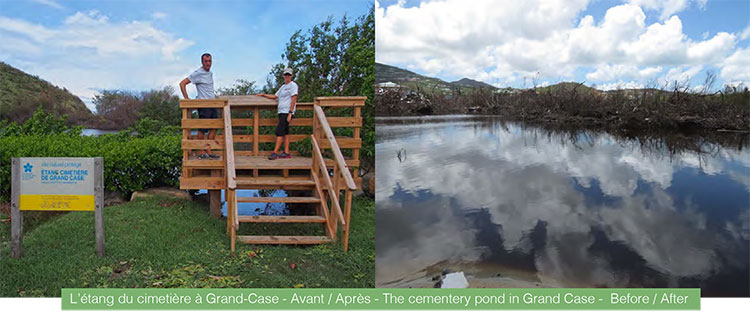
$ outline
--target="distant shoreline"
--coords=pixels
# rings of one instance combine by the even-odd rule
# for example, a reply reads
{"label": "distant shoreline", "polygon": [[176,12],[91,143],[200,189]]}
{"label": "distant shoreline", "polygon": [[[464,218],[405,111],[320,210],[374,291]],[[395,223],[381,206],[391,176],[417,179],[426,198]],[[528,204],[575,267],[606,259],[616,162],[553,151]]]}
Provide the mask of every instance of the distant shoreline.
{"label": "distant shoreline", "polygon": [[693,130],[697,129],[736,132],[750,132],[750,94],[748,90],[707,95],[677,91],[645,90],[636,92],[626,91],[605,94],[597,93],[586,90],[578,91],[575,85],[569,89],[559,89],[554,91],[538,92],[527,90],[521,93],[495,93],[481,90],[469,95],[448,98],[443,95],[419,95],[424,100],[404,102],[397,92],[377,96],[375,117],[418,116],[446,115],[455,114],[480,115],[496,115],[509,120],[562,127],[579,127],[609,130]]}

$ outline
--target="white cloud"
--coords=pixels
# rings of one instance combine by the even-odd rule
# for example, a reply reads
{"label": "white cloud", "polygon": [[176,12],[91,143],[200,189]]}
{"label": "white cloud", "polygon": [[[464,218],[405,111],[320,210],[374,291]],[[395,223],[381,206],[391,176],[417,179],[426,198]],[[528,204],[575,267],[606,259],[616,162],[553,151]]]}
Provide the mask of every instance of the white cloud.
{"label": "white cloud", "polygon": [[32,0],[33,2],[45,5],[58,9],[63,9],[64,7],[55,1],[53,0]]}
{"label": "white cloud", "polygon": [[86,13],[79,12],[66,18],[62,27],[58,29],[54,29],[24,21],[24,20],[0,17],[0,32],[25,36],[41,44],[55,49],[66,48],[78,49],[83,48],[94,49],[100,56],[108,56],[123,55],[128,56],[151,55],[158,52],[163,59],[174,60],[176,52],[181,51],[194,43],[181,38],[175,38],[170,34],[155,28],[148,22],[137,21],[117,23],[110,23],[108,17],[103,15],[96,11],[90,11]]}
{"label": "white cloud", "polygon": [[597,89],[605,91],[623,89],[639,89],[644,87],[643,83],[640,83],[632,81],[627,82],[619,81],[617,82],[598,85],[596,87]]}
{"label": "white cloud", "polygon": [[713,63],[718,62],[730,53],[734,47],[737,39],[736,35],[724,32],[720,32],[712,38],[705,41],[694,43],[690,43],[687,52],[687,56],[689,60],[695,63]]}
{"label": "white cloud", "polygon": [[721,63],[722,67],[720,72],[720,76],[723,80],[730,81],[739,81],[750,82],[750,48],[744,48],[736,51],[723,62]]}
{"label": "white cloud", "polygon": [[602,65],[598,66],[595,72],[588,73],[586,76],[587,80],[594,81],[609,81],[626,78],[633,78],[641,80],[653,78],[658,73],[662,72],[662,66],[641,68],[632,65],[614,64],[615,65],[606,64]]}
{"label": "white cloud", "polygon": [[[599,22],[592,15],[580,16],[590,2],[586,0],[568,2],[538,0],[510,2],[501,6],[489,1],[478,1],[466,6],[465,2],[454,0],[424,2],[414,7],[405,7],[403,3],[383,7],[376,0],[376,61],[385,63],[406,65],[409,69],[429,75],[449,78],[470,77],[495,84],[499,82],[521,82],[521,77],[532,77],[539,73],[542,79],[557,81],[575,79],[580,67],[595,68],[591,73],[584,74],[588,83],[609,84],[621,81],[653,79],[672,68],[685,68],[719,66],[736,48],[736,42],[746,35],[718,32],[713,37],[690,38],[684,33],[682,20],[675,14],[694,4],[701,8],[705,3],[701,1],[632,1],[609,8]],[[647,25],[645,10],[660,12],[667,15],[663,20]]]}
{"label": "white cloud", "polygon": [[707,0],[699,0],[695,1],[685,0],[627,0],[626,2],[639,6],[647,10],[657,11],[660,12],[660,19],[665,20],[671,16],[688,8],[690,2],[695,2],[698,8],[704,9],[707,2]]}
{"label": "white cloud", "polygon": [[[55,36],[56,32],[48,29],[43,26],[30,23],[23,20],[8,18],[0,16],[0,31],[4,36],[16,35],[26,37],[37,42],[42,42]],[[0,44],[2,44],[1,40]]]}
{"label": "white cloud", "polygon": [[167,16],[167,14],[162,12],[157,12],[159,11],[152,13],[152,18],[156,20],[157,19],[165,19]]}
{"label": "white cloud", "polygon": [[196,66],[192,63],[187,64],[179,59],[179,54],[194,43],[157,28],[147,22],[136,20],[132,21],[112,22],[109,17],[96,11],[77,12],[66,18],[58,27],[49,27],[19,19],[0,17],[0,35],[4,40],[0,41],[0,57],[27,72],[44,78],[55,84],[66,87],[86,102],[91,108],[91,99],[100,89],[117,88],[149,89],[162,86],[166,84],[176,84],[175,77],[183,76]]}
{"label": "white cloud", "polygon": [[670,69],[666,75],[665,74],[664,80],[674,88],[674,84],[678,84],[680,86],[690,81],[690,79],[694,77],[702,70],[703,66],[697,65],[698,66],[684,67],[678,67]]}
{"label": "white cloud", "polygon": [[682,32],[682,23],[678,16],[673,16],[663,23],[655,23],[651,25],[640,35],[636,41],[623,43],[624,48],[630,58],[634,58],[640,64],[648,65],[677,64],[681,63],[685,59],[687,43],[686,37]]}
{"label": "white cloud", "polygon": [[750,39],[750,26],[748,26],[740,33],[739,38],[741,40],[745,40]]}
{"label": "white cloud", "polygon": [[[588,0],[567,1],[563,4],[555,1],[515,1],[506,3],[499,7],[495,1],[473,1],[470,6],[461,1],[446,1],[424,2],[417,7],[408,8],[398,4],[384,8],[376,0],[376,54],[379,62],[392,63],[398,62],[412,65],[417,69],[435,74],[448,74],[473,77],[479,77],[485,67],[491,67],[500,71],[495,76],[509,76],[502,65],[498,65],[498,58],[504,58],[510,65],[531,71],[545,64],[546,53],[539,53],[544,39],[555,35],[557,29],[568,29],[579,12],[585,8]],[[526,49],[527,55],[515,54],[516,49]],[[508,43],[503,47],[497,43]],[[511,53],[509,59],[507,53]]]}

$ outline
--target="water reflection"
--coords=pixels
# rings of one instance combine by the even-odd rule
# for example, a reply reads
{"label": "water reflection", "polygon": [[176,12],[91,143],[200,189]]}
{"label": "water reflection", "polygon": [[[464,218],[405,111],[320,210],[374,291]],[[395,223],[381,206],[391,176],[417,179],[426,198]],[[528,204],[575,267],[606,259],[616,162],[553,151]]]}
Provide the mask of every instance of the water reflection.
{"label": "water reflection", "polygon": [[390,287],[431,286],[430,278],[446,269],[466,271],[473,286],[653,287],[702,287],[704,295],[749,295],[750,183],[750,155],[746,148],[748,136],[733,134],[687,135],[664,137],[645,134],[615,136],[605,133],[547,129],[502,122],[491,117],[467,117],[453,116],[425,119],[379,120],[376,129],[376,205],[376,285]]}
{"label": "water reflection", "polygon": [[[237,207],[238,215],[243,216],[248,216],[267,215],[272,216],[289,215],[290,211],[287,203],[265,203],[243,202],[238,202]],[[237,197],[288,197],[286,191],[282,190],[236,190]],[[221,209],[222,216],[227,217],[227,203],[225,199],[225,194],[223,189],[221,195],[222,208]],[[208,194],[207,190],[200,190],[199,193],[204,194]]]}

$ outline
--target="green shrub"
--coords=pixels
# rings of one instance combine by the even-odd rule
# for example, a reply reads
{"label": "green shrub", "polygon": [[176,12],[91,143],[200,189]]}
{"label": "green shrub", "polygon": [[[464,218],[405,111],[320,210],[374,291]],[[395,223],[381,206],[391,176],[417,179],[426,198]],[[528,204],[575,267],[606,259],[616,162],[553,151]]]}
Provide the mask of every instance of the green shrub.
{"label": "green shrub", "polygon": [[158,186],[178,186],[182,157],[180,136],[176,134],[166,134],[147,136],[138,138],[122,132],[117,134],[107,134],[95,137],[73,135],[69,133],[54,135],[24,135],[0,137],[0,170],[0,201],[8,201],[10,197],[11,158],[16,157],[104,157],[104,176],[105,188],[111,191],[119,191],[126,195],[141,189]]}

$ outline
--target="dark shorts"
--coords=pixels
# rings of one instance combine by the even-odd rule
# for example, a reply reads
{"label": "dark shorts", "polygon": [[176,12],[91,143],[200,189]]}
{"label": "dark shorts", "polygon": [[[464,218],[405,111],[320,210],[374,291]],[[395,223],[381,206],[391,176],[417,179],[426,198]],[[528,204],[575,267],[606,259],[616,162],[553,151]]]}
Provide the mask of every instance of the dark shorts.
{"label": "dark shorts", "polygon": [[[198,111],[198,115],[200,119],[214,119],[219,118],[218,109],[212,108],[199,108]],[[206,134],[211,130],[208,129],[200,129],[199,131]]]}
{"label": "dark shorts", "polygon": [[277,127],[276,132],[275,131],[276,136],[284,136],[288,134],[289,134],[289,124],[287,120],[287,118],[289,114],[287,113],[282,113],[278,114],[279,119]]}

